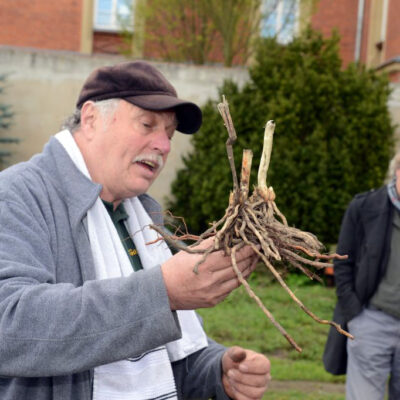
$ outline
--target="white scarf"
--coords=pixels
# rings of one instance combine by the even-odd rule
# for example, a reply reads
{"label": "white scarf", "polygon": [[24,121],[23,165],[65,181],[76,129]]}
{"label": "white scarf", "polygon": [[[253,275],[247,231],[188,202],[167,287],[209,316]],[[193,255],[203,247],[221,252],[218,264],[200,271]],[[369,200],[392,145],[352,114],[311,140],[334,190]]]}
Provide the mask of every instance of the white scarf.
{"label": "white scarf", "polygon": [[[93,400],[142,400],[156,398],[161,400],[166,399],[176,399],[176,389],[172,371],[171,362],[179,360],[207,346],[207,338],[198,319],[193,311],[186,310],[177,312],[182,332],[182,338],[176,341],[168,343],[164,346],[149,351],[138,357],[120,361],[97,367],[94,372]],[[113,223],[102,201],[99,197],[87,214],[89,236],[95,267],[96,279],[104,279],[131,275],[134,271]],[[161,264],[173,255],[164,241],[158,241],[149,245],[145,244],[157,240],[158,234],[148,226],[153,222],[137,197],[124,200],[123,204],[129,217],[126,222],[128,230],[134,242],[144,269],[148,269]],[[60,132],[55,136],[63,146],[78,169],[86,176],[91,179],[83,158],[77,145],[68,129]]]}

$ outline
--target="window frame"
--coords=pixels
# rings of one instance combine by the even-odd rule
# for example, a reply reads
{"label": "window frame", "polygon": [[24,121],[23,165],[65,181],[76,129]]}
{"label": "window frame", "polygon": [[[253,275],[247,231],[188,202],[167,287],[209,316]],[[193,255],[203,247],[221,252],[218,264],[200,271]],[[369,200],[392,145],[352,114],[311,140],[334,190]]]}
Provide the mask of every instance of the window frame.
{"label": "window frame", "polygon": [[[263,15],[262,19],[260,32],[260,36],[264,38],[271,37],[275,37],[279,43],[285,44],[291,41],[297,33],[299,28],[299,24],[300,0],[294,0],[293,5],[290,5],[290,14],[285,12],[285,0],[277,0],[271,9],[269,11],[270,3],[275,0],[264,0],[262,3],[262,8],[261,10],[264,15],[267,11],[268,15],[266,19]],[[291,22],[287,19],[292,13],[293,8],[293,24],[289,33],[287,30],[287,24]],[[273,14],[275,14],[273,18],[275,20],[274,27],[269,21]]]}
{"label": "window frame", "polygon": [[131,25],[125,27],[118,22],[118,4],[119,0],[111,0],[112,4],[110,16],[110,24],[106,24],[108,25],[98,23],[97,18],[99,11],[100,13],[99,6],[99,2],[102,0],[95,0],[93,10],[93,30],[96,31],[103,32],[118,33],[124,30],[128,30],[128,31],[132,32],[134,28],[133,24],[134,18],[134,0],[130,0],[132,4],[131,5]]}

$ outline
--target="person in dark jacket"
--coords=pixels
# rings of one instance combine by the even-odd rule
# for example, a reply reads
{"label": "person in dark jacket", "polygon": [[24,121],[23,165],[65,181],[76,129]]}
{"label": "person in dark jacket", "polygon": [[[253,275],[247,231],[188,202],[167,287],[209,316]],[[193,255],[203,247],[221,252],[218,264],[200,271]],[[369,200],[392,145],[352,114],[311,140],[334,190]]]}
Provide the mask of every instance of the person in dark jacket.
{"label": "person in dark jacket", "polygon": [[389,400],[400,399],[400,152],[392,160],[389,167],[390,182],[379,189],[356,195],[348,207],[343,219],[336,252],[349,255],[347,260],[334,260],[334,271],[338,299],[333,318],[354,336],[354,340],[349,339],[330,328],[323,359],[327,371],[335,375],[346,374],[346,400],[383,400],[389,377]]}

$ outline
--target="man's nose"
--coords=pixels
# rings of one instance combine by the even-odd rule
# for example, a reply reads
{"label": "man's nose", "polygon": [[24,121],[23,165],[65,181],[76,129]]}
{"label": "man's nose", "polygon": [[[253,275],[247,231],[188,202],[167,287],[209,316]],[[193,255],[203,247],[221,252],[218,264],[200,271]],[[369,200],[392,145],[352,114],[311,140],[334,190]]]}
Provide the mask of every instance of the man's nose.
{"label": "man's nose", "polygon": [[171,149],[171,140],[166,130],[160,130],[155,137],[153,143],[154,148],[159,151],[161,155],[168,155]]}

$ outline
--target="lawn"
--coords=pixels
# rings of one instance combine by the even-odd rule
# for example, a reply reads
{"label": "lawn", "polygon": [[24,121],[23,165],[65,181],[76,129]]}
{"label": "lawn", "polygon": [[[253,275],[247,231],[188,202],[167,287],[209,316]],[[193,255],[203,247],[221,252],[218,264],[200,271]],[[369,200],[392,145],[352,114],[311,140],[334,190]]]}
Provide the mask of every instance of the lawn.
{"label": "lawn", "polygon": [[325,393],[306,393],[302,391],[294,391],[290,390],[286,392],[274,392],[268,391],[266,395],[264,396],[263,400],[305,400],[303,399],[312,400],[343,400],[345,399],[344,395],[339,394]]}
{"label": "lawn", "polygon": [[[268,273],[260,266],[250,279],[250,285],[268,309],[302,349],[301,354],[294,350],[288,342],[273,325],[253,300],[248,295],[244,288],[239,288],[220,304],[212,309],[205,309],[198,311],[204,320],[205,329],[210,337],[227,346],[238,345],[261,352],[268,356],[271,361],[271,373],[273,380],[286,381],[297,381],[344,382],[344,377],[336,377],[325,372],[322,363],[322,356],[329,326],[319,324],[301,310],[294,302],[280,285],[272,281]],[[323,284],[311,282],[298,275],[289,275],[286,279],[287,284],[301,301],[315,314],[322,319],[331,319],[336,298],[334,288],[330,288]],[[323,393],[310,393],[304,398],[304,392],[289,390],[284,392],[269,392],[266,398],[271,399],[289,400],[296,399],[340,400],[345,399],[343,395]]]}

